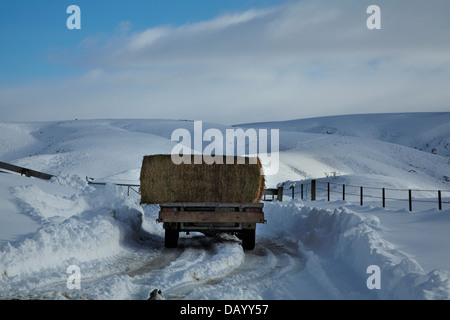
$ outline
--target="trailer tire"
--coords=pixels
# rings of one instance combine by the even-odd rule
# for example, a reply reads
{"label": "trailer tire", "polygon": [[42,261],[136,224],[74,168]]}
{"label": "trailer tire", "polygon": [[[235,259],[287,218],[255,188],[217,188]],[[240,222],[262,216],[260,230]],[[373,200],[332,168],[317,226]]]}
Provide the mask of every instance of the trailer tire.
{"label": "trailer tire", "polygon": [[178,245],[179,234],[178,230],[169,228],[166,228],[165,231],[165,247],[168,248],[176,248]]}
{"label": "trailer tire", "polygon": [[255,247],[256,230],[254,229],[246,229],[241,232],[242,246],[244,250],[253,250]]}

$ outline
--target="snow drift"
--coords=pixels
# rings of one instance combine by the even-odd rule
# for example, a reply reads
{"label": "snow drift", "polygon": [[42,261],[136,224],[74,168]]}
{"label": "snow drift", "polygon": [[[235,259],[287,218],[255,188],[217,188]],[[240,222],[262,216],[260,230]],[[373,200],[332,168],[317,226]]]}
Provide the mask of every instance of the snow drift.
{"label": "snow drift", "polygon": [[[450,295],[450,282],[448,270],[434,270],[426,274],[418,262],[396,249],[394,245],[383,239],[382,233],[383,229],[377,216],[360,214],[342,206],[332,210],[307,207],[300,201],[293,200],[286,204],[268,204],[266,212],[271,228],[267,227],[262,231],[264,236],[288,238],[297,243],[302,250],[308,250],[317,257],[312,259],[316,264],[309,268],[312,275],[320,276],[320,270],[316,273],[317,261],[339,265],[346,265],[354,271],[354,282],[364,283],[369,276],[367,268],[372,265],[378,266],[381,270],[381,289],[375,291],[379,299],[448,299]],[[450,209],[441,214],[450,214]]]}

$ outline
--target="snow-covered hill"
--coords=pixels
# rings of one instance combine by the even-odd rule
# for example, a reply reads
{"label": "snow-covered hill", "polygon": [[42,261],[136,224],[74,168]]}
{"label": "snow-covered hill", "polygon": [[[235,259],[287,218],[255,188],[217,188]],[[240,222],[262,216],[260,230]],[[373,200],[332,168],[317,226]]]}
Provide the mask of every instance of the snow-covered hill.
{"label": "snow-covered hill", "polygon": [[[175,144],[170,139],[172,132],[180,127],[193,131],[192,121],[156,120],[83,120],[31,123],[0,123],[0,160],[56,175],[51,182],[0,172],[0,298],[99,299],[146,299],[153,288],[159,288],[170,299],[450,299],[450,258],[447,248],[449,242],[450,208],[447,202],[439,212],[436,204],[415,206],[413,213],[399,206],[382,208],[378,200],[368,201],[361,207],[358,200],[333,198],[330,202],[321,197],[318,201],[284,198],[284,202],[265,202],[266,225],[257,226],[257,248],[252,252],[244,252],[234,236],[207,238],[199,234],[183,235],[178,250],[163,249],[163,227],[156,223],[157,206],[140,206],[137,193],[112,184],[97,186],[87,184],[85,176],[106,182],[138,184],[142,157],[148,154],[169,153]],[[280,128],[280,168],[276,175],[267,177],[267,186],[285,185],[285,195],[291,185],[297,186],[310,179],[365,186],[403,189],[450,190],[450,163],[448,149],[450,138],[450,113],[416,113],[342,116],[269,123],[239,125],[245,128]],[[69,289],[67,267],[77,265],[81,271],[81,289]],[[374,265],[381,269],[381,289],[368,289],[368,267]],[[223,130],[231,127],[205,122],[202,127]],[[430,192],[423,192],[421,198],[434,197]],[[443,192],[444,201],[449,201],[450,193]]]}
{"label": "snow-covered hill", "polygon": [[242,125],[248,127],[281,128],[286,131],[329,134],[334,134],[344,136],[360,137],[384,141],[394,143],[444,156],[450,156],[450,112],[445,113],[403,113],[381,114],[363,114],[323,117],[276,122],[256,123]]}

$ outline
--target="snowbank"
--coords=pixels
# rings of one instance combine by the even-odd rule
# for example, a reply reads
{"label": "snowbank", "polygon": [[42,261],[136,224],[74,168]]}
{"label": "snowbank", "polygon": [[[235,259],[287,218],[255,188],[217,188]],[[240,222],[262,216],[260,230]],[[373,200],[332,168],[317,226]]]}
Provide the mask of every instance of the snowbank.
{"label": "snowbank", "polygon": [[[261,229],[261,236],[287,238],[298,243],[300,250],[310,251],[307,263],[316,263],[314,267],[318,268],[317,263],[344,263],[354,270],[356,276],[352,281],[364,284],[371,274],[367,272],[369,266],[375,265],[380,268],[381,289],[375,289],[378,297],[382,299],[450,299],[450,273],[445,270],[434,270],[426,274],[417,261],[407,256],[402,252],[396,249],[394,245],[383,239],[383,228],[380,224],[379,218],[373,215],[362,215],[344,207],[340,207],[333,210],[308,207],[298,200],[293,200],[288,202],[278,203],[268,203],[265,210],[268,223],[266,227]],[[311,273],[317,277],[321,277],[321,271],[310,269]],[[445,210],[442,215],[450,215],[450,210]],[[318,257],[313,259],[311,253]]]}
{"label": "snowbank", "polygon": [[34,185],[27,185],[11,188],[13,195],[17,197],[24,213],[39,222],[40,226],[35,232],[18,240],[0,244],[0,285],[4,290],[16,288],[20,284],[26,287],[30,284],[65,279],[67,266],[74,264],[78,265],[88,262],[92,265],[99,261],[110,258],[126,250],[128,242],[140,235],[142,223],[142,208],[125,194],[123,190],[113,185],[109,185],[96,189],[88,185],[76,176],[68,176],[52,180],[48,185],[55,184],[66,187],[72,187],[73,194],[66,196],[52,192],[51,188],[44,190]]}

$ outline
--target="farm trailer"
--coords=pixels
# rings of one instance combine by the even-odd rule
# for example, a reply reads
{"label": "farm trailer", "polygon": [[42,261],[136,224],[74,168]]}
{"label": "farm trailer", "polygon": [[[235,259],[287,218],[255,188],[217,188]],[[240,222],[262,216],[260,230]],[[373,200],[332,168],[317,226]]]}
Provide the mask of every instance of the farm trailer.
{"label": "farm trailer", "polygon": [[237,235],[242,240],[242,246],[244,250],[253,250],[255,246],[255,237],[256,227],[258,223],[265,223],[263,209],[264,203],[162,203],[160,206],[159,216],[157,221],[162,223],[165,230],[165,247],[169,248],[178,247],[179,232],[200,232],[208,236],[223,232]]}

